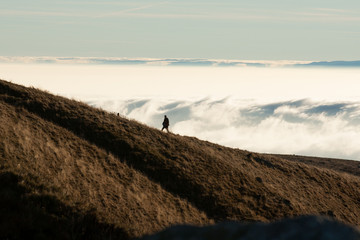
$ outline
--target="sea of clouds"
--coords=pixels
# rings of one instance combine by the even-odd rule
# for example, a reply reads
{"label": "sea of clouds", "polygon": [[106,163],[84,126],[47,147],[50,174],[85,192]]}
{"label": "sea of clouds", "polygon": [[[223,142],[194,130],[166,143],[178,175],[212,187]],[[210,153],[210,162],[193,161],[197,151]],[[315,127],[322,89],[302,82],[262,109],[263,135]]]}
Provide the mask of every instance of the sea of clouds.
{"label": "sea of clouds", "polygon": [[[61,95],[83,101],[91,105],[144,123],[150,126],[160,129],[164,114],[170,118],[170,131],[176,134],[192,136],[227,146],[259,152],[307,155],[360,160],[360,74],[360,69],[356,67],[346,68],[335,67],[315,68],[310,62],[278,61],[258,61],[186,59],[142,59],[122,59],[106,58],[1,57],[0,62],[0,78],[24,85],[37,87]],[[310,64],[311,67],[297,68],[297,64]],[[349,67],[357,62],[347,62]]]}
{"label": "sea of clouds", "polygon": [[224,145],[258,152],[281,153],[319,156],[360,160],[360,151],[359,147],[360,141],[360,102],[317,102],[306,99],[293,101],[285,101],[262,104],[229,97],[221,100],[203,99],[195,101],[189,101],[157,99],[99,100],[88,100],[89,104],[143,122],[153,127],[160,129],[164,114],[170,118],[170,130],[175,133],[183,135],[195,136],[199,138]]}

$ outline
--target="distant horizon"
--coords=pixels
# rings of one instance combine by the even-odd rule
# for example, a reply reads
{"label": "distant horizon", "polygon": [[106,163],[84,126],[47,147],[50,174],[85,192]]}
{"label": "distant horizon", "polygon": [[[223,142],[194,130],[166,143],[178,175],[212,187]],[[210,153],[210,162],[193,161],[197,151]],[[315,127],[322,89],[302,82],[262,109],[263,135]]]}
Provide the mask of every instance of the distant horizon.
{"label": "distant horizon", "polygon": [[184,58],[170,57],[166,58],[136,57],[92,57],[70,56],[0,56],[0,63],[12,63],[41,64],[104,64],[135,65],[154,65],[163,66],[167,65],[178,66],[220,66],[253,67],[305,67],[309,66],[314,67],[360,67],[360,58],[357,60],[336,60],[332,61],[328,60],[323,60],[319,61],[313,60],[312,61],[306,60],[271,60],[255,59],[251,60],[247,59],[232,59],[210,58]]}

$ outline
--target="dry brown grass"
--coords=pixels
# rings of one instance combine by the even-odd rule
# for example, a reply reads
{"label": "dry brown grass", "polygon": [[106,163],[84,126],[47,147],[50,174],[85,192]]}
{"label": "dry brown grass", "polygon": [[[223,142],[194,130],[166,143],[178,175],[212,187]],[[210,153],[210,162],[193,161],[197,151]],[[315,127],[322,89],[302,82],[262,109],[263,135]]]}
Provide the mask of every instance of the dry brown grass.
{"label": "dry brown grass", "polygon": [[309,156],[287,155],[273,154],[271,155],[275,156],[292,161],[297,162],[299,162],[314,166],[320,167],[347,173],[360,177],[360,161],[350,160],[339,159],[329,158],[324,158]]}
{"label": "dry brown grass", "polygon": [[[22,196],[51,197],[59,206],[53,214],[46,206],[39,205],[50,216],[68,223],[68,237],[75,234],[74,226],[91,226],[104,232],[104,236],[120,236],[127,238],[142,236],[178,223],[207,224],[216,221],[230,220],[251,221],[270,221],[284,217],[308,214],[322,214],[331,216],[341,221],[360,226],[360,178],[345,173],[286,160],[278,156],[265,155],[228,148],[194,138],[164,133],[139,123],[122,118],[79,102],[73,101],[34,89],[0,81],[0,119],[2,140],[0,146],[1,172],[16,179],[12,181]],[[78,238],[88,238],[93,235],[84,231]]]}

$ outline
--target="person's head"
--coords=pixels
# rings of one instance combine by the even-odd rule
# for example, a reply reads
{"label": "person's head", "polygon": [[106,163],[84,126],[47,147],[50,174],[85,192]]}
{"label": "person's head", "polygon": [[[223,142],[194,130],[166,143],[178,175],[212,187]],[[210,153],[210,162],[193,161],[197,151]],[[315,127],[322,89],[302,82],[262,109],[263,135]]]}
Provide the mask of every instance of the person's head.
{"label": "person's head", "polygon": [[164,118],[167,118],[166,114],[165,116],[164,114]]}

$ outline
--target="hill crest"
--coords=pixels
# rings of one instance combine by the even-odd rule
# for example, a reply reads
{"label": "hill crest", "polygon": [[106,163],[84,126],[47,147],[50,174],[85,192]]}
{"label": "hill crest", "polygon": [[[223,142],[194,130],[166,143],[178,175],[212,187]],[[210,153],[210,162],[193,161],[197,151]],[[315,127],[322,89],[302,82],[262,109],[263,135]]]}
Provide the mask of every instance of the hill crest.
{"label": "hill crest", "polygon": [[[119,234],[126,238],[137,237],[155,232],[175,224],[184,223],[200,225],[227,220],[247,221],[273,221],[281,218],[307,214],[328,215],[340,221],[360,226],[360,179],[356,176],[285,159],[285,157],[255,153],[225,147],[195,138],[163,133],[158,130],[144,125],[89,106],[83,103],[50,94],[36,89],[24,87],[4,81],[0,81],[1,134],[3,138],[0,148],[1,166],[1,174],[12,181],[18,189],[27,189],[20,192],[22,197],[47,196],[57,201],[51,210],[44,202],[38,206],[56,221],[68,222],[67,237],[73,235],[72,228],[76,222],[87,225],[88,217],[100,229],[107,229],[104,234]],[[6,192],[10,191],[3,185],[2,190]],[[66,215],[61,211],[68,208]]]}

